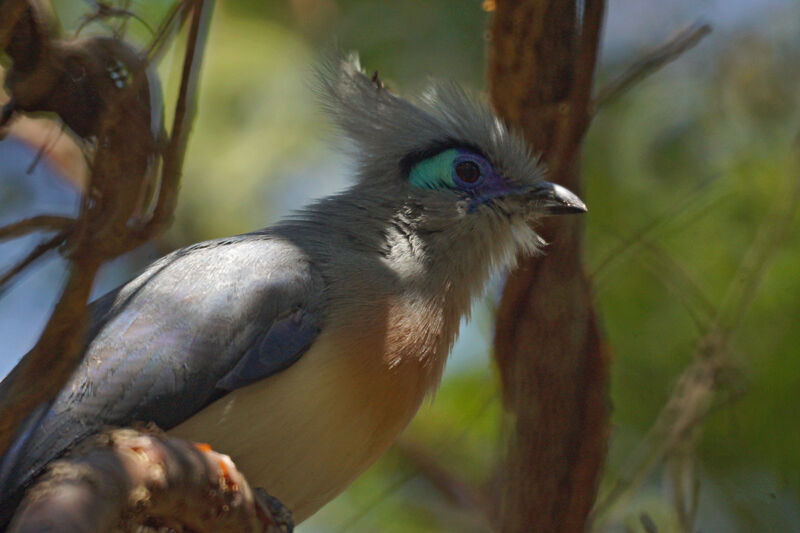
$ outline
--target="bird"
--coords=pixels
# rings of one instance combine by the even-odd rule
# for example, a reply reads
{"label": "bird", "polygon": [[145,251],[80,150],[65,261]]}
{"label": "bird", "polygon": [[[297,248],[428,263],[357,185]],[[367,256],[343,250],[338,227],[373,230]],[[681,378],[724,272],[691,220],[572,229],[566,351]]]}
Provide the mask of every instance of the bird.
{"label": "bird", "polygon": [[151,421],[175,436],[207,444],[231,457],[252,485],[262,487],[289,508],[299,524],[340,493],[388,449],[438,384],[461,322],[494,273],[512,267],[520,255],[541,253],[546,244],[536,231],[536,222],[543,216],[586,212],[586,205],[570,190],[545,180],[547,167],[523,138],[495,115],[484,99],[453,82],[435,81],[416,98],[402,98],[362,70],[357,55],[338,53],[316,66],[316,94],[354,161],[352,183],[340,192],[313,202],[272,226],[248,233],[194,244],[163,256],[130,282],[89,304],[90,323],[81,362],[55,399],[30,418],[0,462],[0,525],[8,522],[25,489],[46,465],[79,441],[105,427]]}

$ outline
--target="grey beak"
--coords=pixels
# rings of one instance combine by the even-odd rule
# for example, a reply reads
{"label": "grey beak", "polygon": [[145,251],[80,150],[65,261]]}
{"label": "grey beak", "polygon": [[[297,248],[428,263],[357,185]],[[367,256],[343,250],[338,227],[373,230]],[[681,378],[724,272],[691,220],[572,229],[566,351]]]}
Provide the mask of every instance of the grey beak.
{"label": "grey beak", "polygon": [[584,213],[587,212],[587,207],[576,195],[563,186],[546,181],[540,181],[530,193],[530,197],[535,203],[535,207],[536,211],[543,214],[552,215]]}

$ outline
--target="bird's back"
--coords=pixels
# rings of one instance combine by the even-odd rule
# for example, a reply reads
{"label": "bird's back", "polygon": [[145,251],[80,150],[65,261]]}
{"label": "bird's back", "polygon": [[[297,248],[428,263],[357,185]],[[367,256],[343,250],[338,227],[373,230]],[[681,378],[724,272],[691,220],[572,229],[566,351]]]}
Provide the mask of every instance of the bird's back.
{"label": "bird's back", "polygon": [[84,357],[76,371],[49,408],[45,409],[2,458],[0,489],[0,524],[7,523],[26,486],[46,465],[82,439],[107,426],[123,426],[135,421],[152,421],[164,429],[170,429],[228,391],[217,388],[217,383],[228,374],[253,342],[286,308],[308,305],[322,312],[324,293],[322,282],[305,253],[293,244],[269,234],[250,234],[193,245],[164,257],[131,282],[90,304],[91,320]]}

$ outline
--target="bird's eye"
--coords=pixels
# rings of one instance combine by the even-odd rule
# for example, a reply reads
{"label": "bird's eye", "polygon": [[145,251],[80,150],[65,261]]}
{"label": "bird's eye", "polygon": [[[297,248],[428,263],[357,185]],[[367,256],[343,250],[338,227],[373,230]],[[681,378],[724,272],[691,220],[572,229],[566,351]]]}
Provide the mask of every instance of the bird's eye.
{"label": "bird's eye", "polygon": [[455,173],[462,182],[469,184],[473,184],[479,180],[481,176],[481,170],[477,163],[470,161],[461,161],[455,165]]}

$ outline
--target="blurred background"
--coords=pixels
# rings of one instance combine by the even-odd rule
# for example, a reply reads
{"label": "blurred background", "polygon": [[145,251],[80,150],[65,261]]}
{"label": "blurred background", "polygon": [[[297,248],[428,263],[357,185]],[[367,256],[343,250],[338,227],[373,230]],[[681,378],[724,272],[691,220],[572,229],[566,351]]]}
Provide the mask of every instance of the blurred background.
{"label": "blurred background", "polygon": [[[725,382],[686,457],[695,477],[698,532],[800,532],[800,234],[796,220],[782,242],[765,245],[773,221],[786,211],[799,179],[797,137],[800,127],[800,4],[790,0],[609,0],[598,87],[699,17],[714,29],[701,44],[601,109],[585,142],[583,162],[587,214],[586,258],[613,357],[611,387],[613,427],[603,488],[612,484],[653,442],[644,439],[684,368],[691,362],[705,328],[720,311],[742,315],[729,340],[733,355],[722,378]],[[366,70],[377,70],[388,87],[406,95],[422,89],[430,77],[454,79],[478,91],[484,88],[486,33],[492,3],[469,0],[382,2],[371,0],[240,0],[217,2],[207,46],[197,119],[189,146],[177,218],[165,237],[104,267],[94,292],[97,296],[130,278],[147,263],[180,245],[264,227],[311,199],[347,186],[350,164],[309,89],[313,65],[332,44],[359,52]],[[298,529],[302,533],[389,531],[486,531],[479,513],[469,511],[472,491],[491,490],[493,473],[504,452],[504,418],[490,356],[495,306],[504,277],[500,272],[484,299],[475,305],[472,323],[464,326],[438,394],[422,410],[396,446],[346,492]],[[0,225],[38,213],[73,213],[87,171],[54,125],[32,120],[18,125],[0,145]],[[54,254],[25,272],[0,298],[0,375],[4,375],[37,339],[64,279],[64,262]],[[681,531],[671,497],[677,482],[674,469],[658,467],[629,486],[598,519],[597,531]],[[748,250],[769,253],[759,287],[734,310],[730,300],[746,282]],[[93,7],[87,1],[53,0],[53,8],[65,32],[73,32]],[[4,271],[44,237],[36,235],[0,244],[0,271]],[[168,119],[181,55],[167,55],[160,65]],[[130,10],[154,28],[171,3],[135,0]],[[129,36],[135,42],[147,42],[149,31],[139,20],[129,21]],[[93,22],[82,33],[105,33],[104,23]],[[51,147],[35,165],[40,144]]]}

